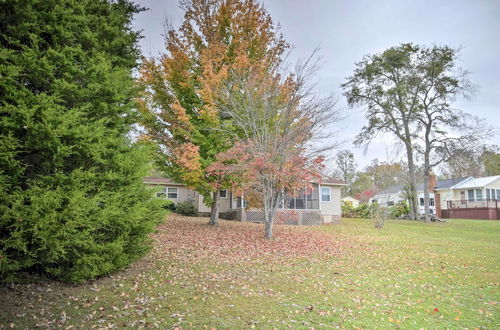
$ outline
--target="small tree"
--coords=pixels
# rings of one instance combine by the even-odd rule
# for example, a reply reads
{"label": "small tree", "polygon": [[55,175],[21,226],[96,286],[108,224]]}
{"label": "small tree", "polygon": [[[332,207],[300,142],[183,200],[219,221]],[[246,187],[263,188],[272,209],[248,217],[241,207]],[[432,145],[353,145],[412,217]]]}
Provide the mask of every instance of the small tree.
{"label": "small tree", "polygon": [[255,192],[261,197],[265,215],[265,237],[271,240],[276,211],[283,199],[284,193],[300,189],[311,182],[314,176],[318,177],[323,161],[320,152],[326,149],[314,148],[314,143],[319,139],[326,137],[321,131],[338,116],[333,107],[334,103],[331,97],[323,98],[313,93],[310,80],[317,67],[310,59],[298,65],[294,73],[288,74],[280,67],[276,67],[271,71],[266,67],[257,65],[232,72],[230,83],[226,85],[222,93],[224,97],[221,107],[223,113],[232,119],[234,125],[241,130],[241,143],[236,147],[241,151],[239,157],[233,157],[244,169],[247,179],[242,183],[243,189]]}

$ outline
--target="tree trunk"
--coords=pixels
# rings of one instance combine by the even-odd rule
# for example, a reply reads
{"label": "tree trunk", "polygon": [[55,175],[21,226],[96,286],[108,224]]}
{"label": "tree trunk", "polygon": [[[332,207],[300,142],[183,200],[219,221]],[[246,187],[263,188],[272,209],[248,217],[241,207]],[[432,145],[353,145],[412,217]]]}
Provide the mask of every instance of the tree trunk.
{"label": "tree trunk", "polygon": [[265,224],[265,238],[269,240],[272,240],[273,236],[273,231],[274,221],[276,210],[276,205],[277,201],[276,197],[274,193],[271,193],[271,196],[264,196],[264,202]]}
{"label": "tree trunk", "polygon": [[213,193],[213,199],[211,209],[211,214],[209,222],[209,225],[214,226],[218,226],[219,210],[219,192],[218,190]]}
{"label": "tree trunk", "polygon": [[274,217],[271,217],[268,221],[266,218],[265,227],[265,238],[269,240],[272,240],[273,236],[273,229],[274,221]]}
{"label": "tree trunk", "polygon": [[431,146],[429,140],[430,133],[430,129],[427,128],[425,135],[425,144],[426,142],[424,157],[424,202],[425,222],[430,224],[430,205],[429,201],[430,195],[428,186],[431,173],[430,162],[430,156]]}
{"label": "tree trunk", "polygon": [[408,167],[410,182],[410,194],[409,198],[410,206],[410,217],[414,220],[416,220],[418,216],[417,193],[416,189],[417,183],[416,185],[415,167],[413,157],[413,150],[411,144],[405,143],[407,154]]}
{"label": "tree trunk", "polygon": [[428,186],[429,180],[429,176],[430,172],[428,170],[426,165],[425,169],[426,168],[424,172],[424,206],[425,218],[425,222],[428,223],[430,222],[430,211],[429,198],[430,196]]}

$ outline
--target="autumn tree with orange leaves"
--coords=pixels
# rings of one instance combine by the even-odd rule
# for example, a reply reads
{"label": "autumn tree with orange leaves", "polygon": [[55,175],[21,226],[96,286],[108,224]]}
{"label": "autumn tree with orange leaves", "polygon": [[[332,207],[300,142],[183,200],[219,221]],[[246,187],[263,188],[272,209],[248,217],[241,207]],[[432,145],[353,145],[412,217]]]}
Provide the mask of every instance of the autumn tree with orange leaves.
{"label": "autumn tree with orange leaves", "polygon": [[248,67],[256,66],[264,68],[264,72],[281,64],[284,52],[288,46],[272,21],[270,16],[259,2],[252,0],[190,0],[181,2],[181,7],[185,12],[183,24],[177,29],[169,29],[166,35],[166,53],[158,58],[145,59],[141,68],[139,81],[143,88],[143,95],[138,101],[145,137],[157,144],[158,164],[171,178],[196,190],[212,205],[210,224],[216,225],[218,217],[219,189],[231,187],[239,177],[232,171],[206,171],[216,160],[216,156],[232,147],[242,133],[241,128],[234,125],[234,118],[224,115],[220,110],[226,100],[220,96],[221,89],[229,83],[233,71],[240,71]]}

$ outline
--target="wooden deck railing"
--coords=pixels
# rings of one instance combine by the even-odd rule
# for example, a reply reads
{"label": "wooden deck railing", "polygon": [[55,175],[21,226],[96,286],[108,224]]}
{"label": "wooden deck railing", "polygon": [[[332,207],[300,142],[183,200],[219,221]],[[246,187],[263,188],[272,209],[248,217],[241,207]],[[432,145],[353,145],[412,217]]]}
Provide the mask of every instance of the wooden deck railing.
{"label": "wooden deck railing", "polygon": [[454,209],[475,208],[499,208],[500,206],[500,201],[498,200],[488,200],[484,199],[486,200],[477,200],[473,201],[463,200],[456,200],[446,201],[447,210],[448,209]]}

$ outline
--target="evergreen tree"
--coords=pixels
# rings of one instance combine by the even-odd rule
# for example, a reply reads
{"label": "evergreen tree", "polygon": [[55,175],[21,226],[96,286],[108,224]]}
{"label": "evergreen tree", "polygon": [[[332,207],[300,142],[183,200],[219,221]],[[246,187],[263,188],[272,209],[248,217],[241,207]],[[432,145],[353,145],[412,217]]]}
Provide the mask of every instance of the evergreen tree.
{"label": "evergreen tree", "polygon": [[128,136],[136,117],[133,105],[135,90],[131,72],[137,66],[139,33],[132,30],[130,24],[132,17],[142,9],[127,0],[112,1],[108,0],[7,0],[0,3],[0,280],[14,280],[20,271],[33,271],[68,281],[81,281],[102,275],[124,267],[144,253],[148,247],[148,235],[163,215],[158,202],[151,199],[152,194],[141,184],[147,163],[145,151],[139,146],[132,144]]}

